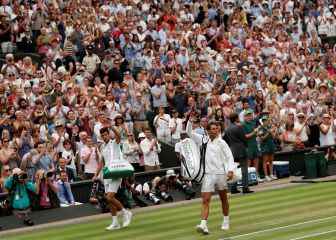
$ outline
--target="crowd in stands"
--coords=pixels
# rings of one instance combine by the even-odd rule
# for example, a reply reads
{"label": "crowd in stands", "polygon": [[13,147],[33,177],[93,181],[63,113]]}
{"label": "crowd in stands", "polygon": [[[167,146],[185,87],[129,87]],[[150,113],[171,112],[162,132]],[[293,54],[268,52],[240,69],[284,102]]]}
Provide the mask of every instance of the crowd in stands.
{"label": "crowd in stands", "polygon": [[[0,153],[1,179],[8,177],[6,172],[19,168],[27,174],[27,179],[39,183],[40,179],[48,173],[53,173],[52,181],[44,183],[41,189],[54,191],[57,185],[84,179],[92,179],[100,159],[101,128],[115,126],[121,134],[122,150],[126,159],[138,169],[155,170],[160,168],[160,141],[172,144],[179,142],[190,114],[194,116],[195,131],[203,135],[207,124],[211,119],[220,122],[223,134],[230,123],[229,116],[237,112],[247,137],[249,159],[269,162],[274,151],[290,151],[307,147],[335,145],[336,129],[335,93],[336,65],[335,45],[336,33],[336,0],[196,0],[113,0],[107,1],[85,0],[22,0],[2,0],[0,8],[0,39],[2,56],[0,82]],[[0,181],[1,190],[7,185]]]}

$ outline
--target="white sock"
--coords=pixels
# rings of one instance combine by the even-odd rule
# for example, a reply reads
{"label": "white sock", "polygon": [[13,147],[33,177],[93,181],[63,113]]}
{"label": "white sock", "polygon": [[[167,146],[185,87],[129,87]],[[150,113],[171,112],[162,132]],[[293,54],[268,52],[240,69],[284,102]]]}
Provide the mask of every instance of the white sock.
{"label": "white sock", "polygon": [[229,216],[225,216],[224,215],[223,220],[225,223],[229,223]]}
{"label": "white sock", "polygon": [[118,217],[116,216],[112,216],[112,224],[118,224]]}
{"label": "white sock", "polygon": [[207,225],[207,220],[201,220],[201,225],[203,226]]}
{"label": "white sock", "polygon": [[124,208],[123,208],[119,211],[123,214],[124,214],[128,211]]}

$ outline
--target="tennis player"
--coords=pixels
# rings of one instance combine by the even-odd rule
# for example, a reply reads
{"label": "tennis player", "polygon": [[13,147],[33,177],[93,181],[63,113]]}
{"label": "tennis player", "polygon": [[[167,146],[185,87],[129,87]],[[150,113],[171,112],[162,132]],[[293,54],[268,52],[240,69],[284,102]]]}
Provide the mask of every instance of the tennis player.
{"label": "tennis player", "polygon": [[[121,183],[122,179],[104,179],[104,184],[106,197],[111,213],[112,217],[112,221],[111,225],[106,228],[106,230],[113,230],[120,229],[120,225],[118,221],[117,213],[120,211],[123,221],[122,227],[126,227],[130,224],[132,217],[132,213],[124,208],[120,201],[115,198],[115,194],[116,194]],[[101,160],[93,180],[97,179],[100,173],[101,169],[105,166],[110,166],[110,163],[115,160],[119,160],[123,157],[120,146],[120,135],[118,131],[113,127],[112,128],[115,138],[112,140],[110,136],[109,129],[105,127],[105,128],[100,129],[100,133],[102,138],[104,142],[101,148],[102,162]]]}
{"label": "tennis player", "polygon": [[209,234],[207,223],[209,213],[209,209],[212,193],[217,190],[221,200],[223,217],[223,221],[221,227],[222,230],[229,230],[229,205],[227,195],[228,186],[227,185],[227,180],[231,180],[233,177],[233,172],[235,167],[232,153],[226,142],[221,138],[220,131],[220,125],[216,122],[209,122],[207,128],[207,135],[200,135],[193,130],[192,122],[189,119],[186,129],[188,136],[195,141],[198,146],[202,146],[202,143],[207,142],[207,145],[205,155],[205,174],[202,181],[201,194],[202,200],[201,221],[197,228],[198,232],[205,234]]}

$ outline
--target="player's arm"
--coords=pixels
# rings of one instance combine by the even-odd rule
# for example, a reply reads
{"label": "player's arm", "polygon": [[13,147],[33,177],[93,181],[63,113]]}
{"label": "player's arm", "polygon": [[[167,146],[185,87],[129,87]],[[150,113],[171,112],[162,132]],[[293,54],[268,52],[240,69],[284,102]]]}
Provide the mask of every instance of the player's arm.
{"label": "player's arm", "polygon": [[227,176],[230,180],[231,179],[233,178],[234,168],[235,170],[234,158],[231,150],[227,143],[223,140],[221,141],[221,145],[222,145],[220,149],[221,149],[223,154],[224,159],[224,165],[226,162],[227,166],[225,168],[227,171]]}
{"label": "player's arm", "polygon": [[193,129],[193,124],[189,118],[189,121],[187,122],[186,131],[187,135],[192,139],[199,145],[202,145],[202,140],[203,136],[199,134],[196,133]]}

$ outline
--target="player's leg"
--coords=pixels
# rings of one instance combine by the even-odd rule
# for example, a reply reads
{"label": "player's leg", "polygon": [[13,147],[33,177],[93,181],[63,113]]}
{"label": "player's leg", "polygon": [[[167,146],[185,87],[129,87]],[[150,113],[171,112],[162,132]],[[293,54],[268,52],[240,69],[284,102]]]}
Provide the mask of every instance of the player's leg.
{"label": "player's leg", "polygon": [[227,177],[224,173],[224,175],[217,175],[217,180],[216,184],[219,196],[221,201],[223,217],[223,221],[221,227],[222,230],[228,230],[229,228],[229,203],[227,194],[228,190],[227,181]]}
{"label": "player's leg", "polygon": [[215,184],[214,179],[212,175],[206,174],[204,177],[202,184],[201,193],[202,200],[201,217],[201,223],[197,226],[197,230],[200,232],[204,234],[208,234],[209,233],[207,225],[207,221],[209,214],[209,208],[211,200],[211,196],[215,189]]}
{"label": "player's leg", "polygon": [[112,216],[112,224],[106,229],[109,230],[119,229],[120,225],[118,221],[118,217],[117,216],[119,211],[120,211],[123,218],[123,225],[121,226],[125,227],[129,225],[131,221],[132,217],[132,213],[124,208],[123,206],[118,199],[115,198],[116,193],[121,183],[121,179],[119,180],[105,180],[105,186],[106,198],[109,205]]}

